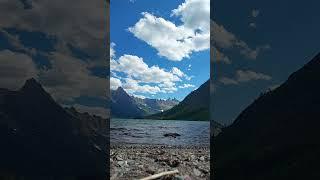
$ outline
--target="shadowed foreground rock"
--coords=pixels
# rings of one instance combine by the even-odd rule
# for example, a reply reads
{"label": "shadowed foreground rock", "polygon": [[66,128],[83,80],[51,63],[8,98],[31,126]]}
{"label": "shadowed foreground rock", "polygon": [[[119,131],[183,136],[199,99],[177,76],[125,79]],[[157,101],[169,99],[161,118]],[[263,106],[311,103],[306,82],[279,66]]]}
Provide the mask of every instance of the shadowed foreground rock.
{"label": "shadowed foreground rock", "polygon": [[105,150],[107,147],[107,137],[103,135],[107,128],[107,120],[86,114],[76,112],[73,108],[69,109],[65,109],[55,102],[51,96],[34,79],[30,79],[26,83],[19,91],[12,91],[4,89],[0,89],[0,178],[9,177],[13,179],[25,176],[35,180],[37,176],[41,176],[41,179],[51,178],[62,179],[66,177],[77,179],[104,179],[106,175],[106,170],[107,154]]}

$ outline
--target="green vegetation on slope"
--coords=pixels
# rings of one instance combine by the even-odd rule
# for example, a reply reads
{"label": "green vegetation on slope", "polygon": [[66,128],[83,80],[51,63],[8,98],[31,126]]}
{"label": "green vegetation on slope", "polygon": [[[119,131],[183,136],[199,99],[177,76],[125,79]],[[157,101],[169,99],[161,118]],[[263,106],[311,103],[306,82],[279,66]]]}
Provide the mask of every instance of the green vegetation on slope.
{"label": "green vegetation on slope", "polygon": [[153,119],[175,120],[190,120],[205,121],[209,121],[209,108],[210,86],[209,81],[206,81],[205,83],[201,85],[198,89],[192,92],[181,102],[177,105],[170,109],[161,113],[155,114],[156,115],[147,116],[144,118]]}

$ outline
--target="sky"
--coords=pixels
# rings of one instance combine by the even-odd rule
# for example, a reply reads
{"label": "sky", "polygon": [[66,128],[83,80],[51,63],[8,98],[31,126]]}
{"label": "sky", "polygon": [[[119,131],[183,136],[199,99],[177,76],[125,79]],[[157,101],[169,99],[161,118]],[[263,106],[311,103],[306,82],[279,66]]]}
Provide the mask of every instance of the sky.
{"label": "sky", "polygon": [[66,1],[62,0],[45,0],[41,1],[35,0],[2,0],[0,3],[0,88],[5,88],[13,90],[17,90],[22,87],[27,79],[34,78],[38,80],[42,85],[53,97],[57,102],[64,106],[73,106],[81,112],[87,112],[105,117],[108,117],[107,101],[107,95],[109,68],[106,58],[106,42],[107,32],[105,28],[107,24],[106,11],[106,2],[99,0],[70,0]]}
{"label": "sky", "polygon": [[[209,77],[208,27],[210,27],[212,51],[211,56],[218,50],[219,58],[211,58],[214,64],[213,75],[214,83],[212,103],[214,107],[213,119],[225,124],[231,123],[242,110],[268,89],[273,89],[286,80],[290,74],[300,68],[319,52],[320,14],[318,10],[320,2],[316,0],[310,0],[305,2],[284,0],[256,1],[252,0],[236,1],[227,0],[215,1],[210,7],[207,0],[190,0],[186,1],[166,0],[157,1],[153,0],[111,0],[111,25],[110,29],[113,55],[111,60],[106,59],[107,20],[106,16],[105,1],[97,0],[57,0],[53,1],[49,0],[1,0],[0,5],[0,88],[18,89],[31,77],[36,78],[59,103],[65,106],[76,106],[78,110],[91,112],[98,115],[107,116],[107,94],[109,75],[109,62],[114,63],[110,81],[112,89],[121,83],[131,94],[156,98],[176,97],[181,100],[190,92],[206,81]],[[211,10],[210,25],[207,19],[209,6]]]}
{"label": "sky", "polygon": [[131,95],[144,98],[146,97],[159,99],[176,98],[181,100],[192,91],[196,89],[202,84],[209,79],[210,69],[210,0],[163,0],[159,1],[141,0],[111,0],[110,5],[110,31],[111,51],[110,68],[111,72],[110,84],[110,88],[114,90],[121,86]]}
{"label": "sky", "polygon": [[224,124],[229,124],[234,121],[237,116],[262,93],[269,89],[273,89],[285,81],[289,75],[300,68],[314,57],[320,51],[319,46],[320,38],[319,34],[320,30],[320,13],[318,9],[320,2],[316,0],[304,1],[291,1],[287,0],[281,1],[272,0],[266,1],[258,1],[250,0],[240,1],[224,0],[222,1],[215,1],[211,7],[211,44],[215,49],[216,53],[212,56],[214,61],[213,80],[214,78],[214,91],[212,99],[213,103],[213,119]]}

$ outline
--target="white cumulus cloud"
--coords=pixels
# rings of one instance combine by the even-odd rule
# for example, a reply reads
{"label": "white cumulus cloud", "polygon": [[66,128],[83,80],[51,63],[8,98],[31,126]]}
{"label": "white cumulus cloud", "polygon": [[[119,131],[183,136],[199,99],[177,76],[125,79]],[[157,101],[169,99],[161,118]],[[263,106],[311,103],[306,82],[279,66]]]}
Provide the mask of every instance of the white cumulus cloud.
{"label": "white cumulus cloud", "polygon": [[172,16],[179,17],[182,22],[182,25],[177,25],[161,17],[157,17],[150,13],[146,12],[142,13],[143,17],[133,26],[128,28],[129,31],[134,34],[134,36],[150,45],[157,50],[159,56],[163,56],[174,61],[180,61],[185,58],[189,58],[192,53],[207,50],[210,46],[210,0],[187,0],[176,9],[172,10]]}
{"label": "white cumulus cloud", "polygon": [[[146,64],[142,58],[134,55],[130,55],[126,54],[121,56],[118,58],[114,58],[115,54],[114,53],[110,61],[111,77],[110,79],[111,89],[116,89],[116,87],[122,86],[128,93],[132,94],[138,93],[155,94],[160,92],[165,93],[171,93],[177,91],[176,83],[184,80],[182,79],[190,80],[191,78],[177,67],[173,67],[171,70],[167,70],[158,66],[150,66]],[[115,46],[111,46],[110,52],[115,52],[114,47]],[[121,77],[116,74],[121,74]]]}
{"label": "white cumulus cloud", "polygon": [[189,84],[184,84],[178,87],[182,89],[187,88],[191,88],[195,87],[195,85]]}

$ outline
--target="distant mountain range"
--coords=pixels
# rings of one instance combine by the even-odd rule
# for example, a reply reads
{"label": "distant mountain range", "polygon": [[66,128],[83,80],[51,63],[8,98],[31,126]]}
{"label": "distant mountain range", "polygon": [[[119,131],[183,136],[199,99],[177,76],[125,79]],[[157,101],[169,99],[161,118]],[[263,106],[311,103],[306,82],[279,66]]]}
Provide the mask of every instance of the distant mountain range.
{"label": "distant mountain range", "polygon": [[209,121],[209,115],[210,93],[210,85],[209,80],[208,80],[197,89],[186,96],[184,100],[179,103],[179,104],[168,110],[160,113],[148,116],[145,118],[156,119],[187,120],[204,120]]}
{"label": "distant mountain range", "polygon": [[320,53],[312,59],[312,60],[299,70],[294,73],[279,87],[260,96],[237,117],[233,124],[226,128],[214,139],[215,175],[215,179],[220,180],[254,180],[258,180],[316,179],[320,178],[319,164],[320,160],[320,133],[319,129],[320,125]]}
{"label": "distant mountain range", "polygon": [[172,99],[170,98],[165,100],[161,99],[154,99],[146,98],[142,99],[142,98],[133,97],[137,104],[139,108],[144,110],[145,114],[148,115],[157,113],[165,111],[170,109],[176,105],[180,103],[179,102],[178,100],[174,98]]}
{"label": "distant mountain range", "polygon": [[171,108],[179,103],[179,101],[175,99],[166,99],[168,100],[154,99],[146,98],[144,99],[132,96],[131,96],[121,87],[120,87],[116,90],[111,90],[111,116],[114,118],[141,118],[148,115],[161,112],[165,110],[167,110]]}
{"label": "distant mountain range", "polygon": [[107,136],[103,135],[107,132],[107,120],[96,116],[92,116],[86,113],[79,113],[73,108],[69,108],[65,109],[55,102],[53,98],[49,95],[35,79],[31,79],[26,81],[25,85],[18,91],[13,91],[5,89],[0,89],[0,172],[3,173],[25,175],[35,175],[40,176],[44,175],[67,176],[89,176],[93,178],[96,176],[105,178],[107,157],[105,151],[107,147]]}

